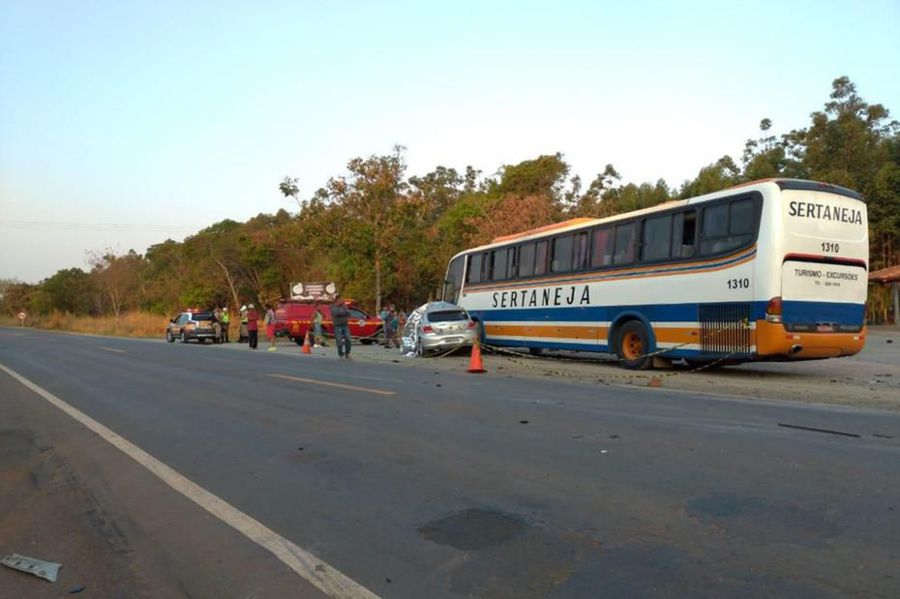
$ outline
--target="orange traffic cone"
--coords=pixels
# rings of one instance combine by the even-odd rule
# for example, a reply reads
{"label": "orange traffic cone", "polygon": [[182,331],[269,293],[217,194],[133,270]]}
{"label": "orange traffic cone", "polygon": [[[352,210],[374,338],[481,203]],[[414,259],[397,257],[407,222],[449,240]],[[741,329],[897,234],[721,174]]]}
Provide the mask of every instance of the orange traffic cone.
{"label": "orange traffic cone", "polygon": [[486,371],[483,366],[483,364],[480,347],[480,343],[476,341],[473,345],[471,353],[470,365],[467,372],[472,373],[485,373]]}
{"label": "orange traffic cone", "polygon": [[307,333],[304,337],[304,342],[302,346],[301,352],[305,354],[309,354],[311,353],[311,349],[309,339],[309,333]]}

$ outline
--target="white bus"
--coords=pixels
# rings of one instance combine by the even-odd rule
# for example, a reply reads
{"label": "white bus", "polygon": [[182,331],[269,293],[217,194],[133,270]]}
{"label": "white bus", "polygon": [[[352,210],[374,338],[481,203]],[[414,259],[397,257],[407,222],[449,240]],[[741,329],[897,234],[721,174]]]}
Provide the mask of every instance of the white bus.
{"label": "white bus", "polygon": [[858,193],[839,186],[801,180],[771,178],[686,200],[672,201],[651,208],[602,219],[581,218],[495,239],[492,243],[456,254],[449,263],[442,297],[465,308],[479,324],[484,344],[528,348],[535,354],[547,348],[614,353],[630,369],[650,368],[654,356],[670,359],[684,358],[691,363],[813,359],[853,355],[862,349],[865,339],[865,309],[869,247],[866,207]]}

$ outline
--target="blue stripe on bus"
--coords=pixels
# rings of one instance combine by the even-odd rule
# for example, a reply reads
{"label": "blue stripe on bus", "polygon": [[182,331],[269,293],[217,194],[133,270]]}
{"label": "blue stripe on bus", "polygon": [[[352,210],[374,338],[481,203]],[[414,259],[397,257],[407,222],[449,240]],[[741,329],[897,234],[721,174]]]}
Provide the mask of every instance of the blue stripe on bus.
{"label": "blue stripe on bus", "polygon": [[[698,303],[677,304],[628,305],[593,307],[562,307],[468,310],[471,314],[481,320],[492,322],[531,321],[538,323],[542,321],[578,322],[611,322],[625,312],[642,314],[649,322],[698,322]],[[752,320],[764,318],[767,301],[752,302],[751,315]],[[722,302],[708,305],[722,306]]]}
{"label": "blue stripe on bus", "polygon": [[816,302],[812,301],[798,301],[784,300],[783,305],[783,322],[788,323],[813,323],[818,322],[859,325],[863,323],[865,308],[864,304]]}
{"label": "blue stripe on bus", "polygon": [[[641,315],[650,322],[695,322],[699,319],[698,308],[701,304],[685,303],[675,304],[625,305],[593,307],[558,307],[470,310],[471,314],[480,320],[492,322],[530,321],[537,323],[544,321],[575,322],[613,322],[624,313],[633,313]],[[864,320],[865,304],[804,301],[795,301],[785,300],[783,304],[783,318],[785,322],[835,322],[841,324],[860,324]],[[751,304],[751,320],[764,319],[767,301],[756,301]],[[721,306],[722,302],[705,305]]]}

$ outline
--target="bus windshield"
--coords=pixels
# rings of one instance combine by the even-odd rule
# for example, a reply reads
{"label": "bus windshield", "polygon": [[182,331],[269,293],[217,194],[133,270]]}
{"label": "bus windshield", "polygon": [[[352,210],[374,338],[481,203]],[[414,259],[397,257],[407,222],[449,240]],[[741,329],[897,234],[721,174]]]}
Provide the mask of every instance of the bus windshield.
{"label": "bus windshield", "polygon": [[454,304],[458,303],[460,291],[462,283],[463,272],[463,268],[465,261],[465,256],[458,256],[452,260],[448,268],[442,294],[443,301],[449,302]]}

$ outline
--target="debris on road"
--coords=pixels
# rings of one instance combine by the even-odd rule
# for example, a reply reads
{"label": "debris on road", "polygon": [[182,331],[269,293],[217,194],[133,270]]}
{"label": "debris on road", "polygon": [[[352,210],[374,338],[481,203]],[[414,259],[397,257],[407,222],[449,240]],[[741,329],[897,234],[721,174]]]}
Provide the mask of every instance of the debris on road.
{"label": "debris on road", "polygon": [[15,554],[3,557],[0,561],[3,565],[47,580],[51,582],[56,582],[61,564],[17,554]]}
{"label": "debris on road", "polygon": [[75,587],[68,591],[69,594],[75,594],[80,593],[86,589],[86,585],[80,585]]}

